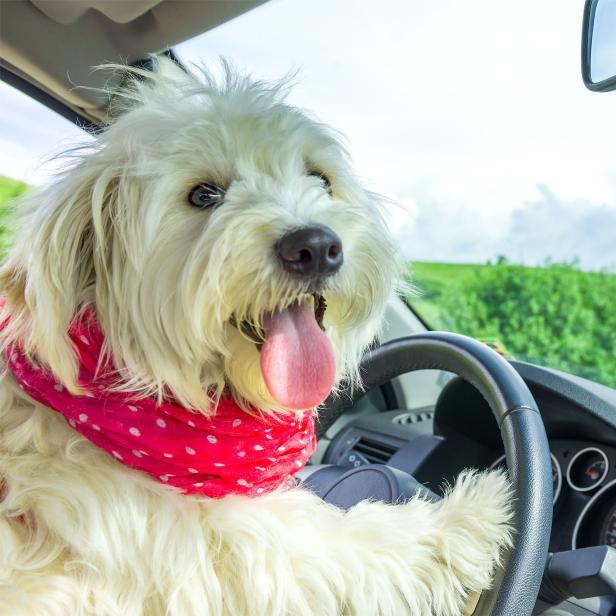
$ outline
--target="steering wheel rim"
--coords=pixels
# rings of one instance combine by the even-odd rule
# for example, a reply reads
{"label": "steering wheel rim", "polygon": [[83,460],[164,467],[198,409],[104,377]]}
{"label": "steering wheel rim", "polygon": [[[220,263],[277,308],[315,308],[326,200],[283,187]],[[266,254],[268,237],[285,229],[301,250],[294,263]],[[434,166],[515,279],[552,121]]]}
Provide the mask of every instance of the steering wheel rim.
{"label": "steering wheel rim", "polygon": [[474,385],[487,401],[499,425],[504,446],[509,475],[515,493],[513,526],[515,530],[514,546],[504,555],[502,568],[497,572],[492,589],[483,593],[474,613],[477,616],[530,616],[536,601],[546,561],[552,521],[552,485],[550,451],[543,423],[534,398],[522,378],[506,360],[486,345],[462,335],[446,332],[426,332],[391,341],[367,353],[362,361],[360,369],[363,386],[361,390],[347,390],[332,396],[325,402],[317,424],[317,436],[321,436],[347,408],[366,392],[402,374],[423,369],[437,369],[455,373]]}

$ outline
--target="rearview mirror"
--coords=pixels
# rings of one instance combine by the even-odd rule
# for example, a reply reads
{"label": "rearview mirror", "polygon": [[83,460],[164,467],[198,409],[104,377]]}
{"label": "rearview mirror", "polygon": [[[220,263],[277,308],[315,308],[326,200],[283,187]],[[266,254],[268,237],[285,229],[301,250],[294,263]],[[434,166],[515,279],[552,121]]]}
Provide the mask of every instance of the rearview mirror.
{"label": "rearview mirror", "polygon": [[583,25],[582,46],[582,72],[584,83],[590,90],[603,92],[616,89],[616,0],[586,0]]}

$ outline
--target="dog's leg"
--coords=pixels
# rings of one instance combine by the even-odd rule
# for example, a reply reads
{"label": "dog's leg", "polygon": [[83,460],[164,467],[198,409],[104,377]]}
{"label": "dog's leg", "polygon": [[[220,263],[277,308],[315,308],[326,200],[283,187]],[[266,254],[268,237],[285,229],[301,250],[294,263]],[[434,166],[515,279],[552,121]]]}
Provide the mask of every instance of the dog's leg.
{"label": "dog's leg", "polygon": [[443,501],[437,504],[416,500],[397,506],[371,502],[361,503],[345,514],[298,490],[243,504],[225,500],[212,507],[209,522],[226,544],[220,555],[221,579],[229,578],[234,570],[243,582],[240,592],[229,592],[234,613],[354,614],[361,615],[394,614],[460,616],[471,593],[487,589],[502,549],[511,539],[508,525],[511,495],[506,481],[500,473],[477,474],[465,473]]}
{"label": "dog's leg", "polygon": [[6,478],[6,493],[0,506],[2,550],[0,561],[0,606],[26,598],[44,614],[65,613],[82,614],[195,614],[263,616],[354,614],[360,616],[388,614],[459,616],[470,594],[488,588],[501,548],[509,542],[509,504],[511,497],[506,480],[498,473],[464,475],[445,499],[435,504],[417,500],[398,506],[364,501],[346,513],[326,504],[302,488],[255,498],[230,497],[219,500],[183,496],[143,474],[131,471],[74,433],[56,413],[16,403],[0,417],[0,467]]}
{"label": "dog's leg", "polygon": [[[50,412],[39,408],[21,394],[5,373],[0,376],[0,616],[53,615],[79,614],[83,599],[78,576],[66,567],[69,555],[66,544],[38,519],[32,505],[37,499],[37,474],[32,470],[45,465],[45,460],[57,451],[59,442],[65,441],[66,429]],[[23,491],[13,499],[11,474],[24,475]]]}
{"label": "dog's leg", "polygon": [[[40,524],[50,524],[68,516],[48,538],[47,553],[66,545],[72,556],[61,570],[57,558],[25,576],[14,572],[15,592],[41,591],[38,601],[65,605],[71,601],[78,606],[72,613],[97,613],[86,606],[107,606],[107,613],[155,613],[168,609],[170,614],[228,614],[252,616],[374,614],[459,616],[470,593],[489,587],[491,575],[509,536],[506,524],[508,491],[501,476],[493,475],[466,476],[442,503],[432,504],[417,500],[398,506],[365,502],[345,513],[321,502],[318,498],[300,489],[251,500],[233,497],[217,501],[135,491],[128,476],[114,498],[127,500],[121,511],[105,510],[111,503],[101,502],[100,515],[79,519],[74,516],[86,503],[62,499],[55,503],[53,517],[39,510]],[[91,500],[96,495],[84,486],[84,499]]]}
{"label": "dog's leg", "polygon": [[79,613],[82,603],[78,577],[65,570],[65,560],[62,546],[44,532],[32,532],[32,520],[28,520],[23,516],[12,518],[0,514],[0,616],[24,616],[28,615],[61,616]]}

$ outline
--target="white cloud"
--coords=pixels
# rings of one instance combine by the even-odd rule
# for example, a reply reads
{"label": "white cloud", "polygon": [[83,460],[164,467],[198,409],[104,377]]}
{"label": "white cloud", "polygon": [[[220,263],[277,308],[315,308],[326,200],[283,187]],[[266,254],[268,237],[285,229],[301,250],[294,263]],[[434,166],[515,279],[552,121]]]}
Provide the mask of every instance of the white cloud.
{"label": "white cloud", "polygon": [[522,261],[532,264],[540,264],[548,256],[554,261],[565,261],[576,255],[583,267],[590,269],[610,267],[616,272],[616,207],[600,203],[594,203],[584,199],[563,200],[547,186],[541,184],[538,188],[540,197],[513,212],[505,242],[508,248],[502,252]]}
{"label": "white cloud", "polygon": [[543,265],[548,258],[555,262],[571,262],[575,257],[584,269],[616,268],[616,207],[579,198],[570,200],[561,198],[546,185],[537,185],[534,197],[512,211],[492,211],[489,215],[474,207],[454,207],[450,202],[444,203],[426,196],[417,202],[417,212],[414,222],[403,226],[398,222],[393,228],[406,256],[413,260],[439,260],[457,262],[484,262],[504,254],[509,260],[530,265]]}
{"label": "white cloud", "polygon": [[[438,0],[389,0],[375,4],[374,0],[274,0],[178,48],[183,59],[215,61],[220,54],[256,76],[277,79],[293,68],[301,68],[290,102],[310,110],[346,134],[358,173],[369,187],[407,205],[391,215],[405,251],[418,259],[467,261],[488,259],[501,248],[514,224],[538,246],[520,248],[510,256],[527,259],[561,255],[572,259],[582,247],[591,266],[607,265],[598,253],[591,257],[594,230],[588,226],[601,219],[607,243],[611,230],[604,225],[616,208],[616,95],[597,95],[584,90],[580,75],[579,56],[582,3],[557,0],[521,0],[505,3],[488,0]],[[57,150],[82,133],[51,112],[41,112],[37,104],[5,96],[6,86],[0,89],[4,110],[0,120],[0,172],[40,182],[42,177],[29,171],[46,151]],[[537,225],[540,214],[558,221],[559,242],[550,241],[551,225]],[[537,185],[549,186],[553,199],[537,192]],[[613,260],[609,249],[602,251]]]}

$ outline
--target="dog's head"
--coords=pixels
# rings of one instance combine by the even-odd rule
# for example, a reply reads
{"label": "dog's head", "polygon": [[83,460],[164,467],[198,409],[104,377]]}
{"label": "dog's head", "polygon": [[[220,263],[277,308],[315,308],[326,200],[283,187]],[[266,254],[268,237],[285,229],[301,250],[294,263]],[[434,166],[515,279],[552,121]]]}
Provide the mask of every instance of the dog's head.
{"label": "dog's head", "polygon": [[21,231],[0,276],[0,291],[7,299],[11,320],[3,341],[19,338],[29,353],[48,365],[67,387],[76,392],[76,362],[66,330],[81,308],[93,304],[124,387],[150,395],[173,395],[185,405],[207,411],[226,387],[239,400],[267,410],[300,409],[318,405],[341,377],[353,375],[363,350],[377,332],[385,306],[400,273],[396,252],[380,214],[378,200],[361,187],[336,136],[330,129],[285,103],[281,88],[241,78],[228,69],[221,84],[209,76],[193,77],[165,59],[152,74],[125,69],[128,83],[115,97],[126,108],[96,140],[96,145],[49,188],[38,192],[21,209]]}

